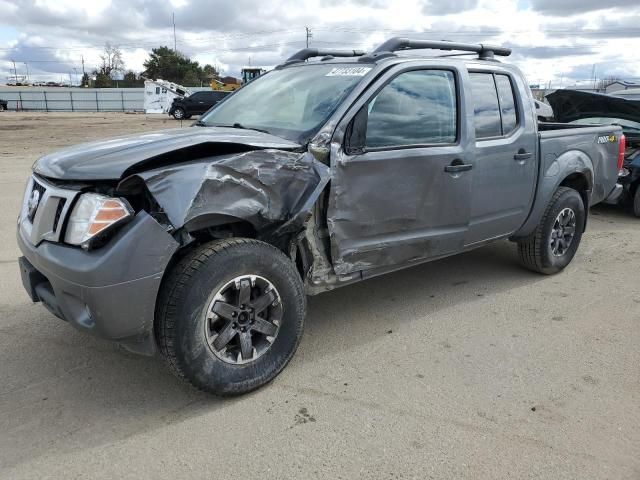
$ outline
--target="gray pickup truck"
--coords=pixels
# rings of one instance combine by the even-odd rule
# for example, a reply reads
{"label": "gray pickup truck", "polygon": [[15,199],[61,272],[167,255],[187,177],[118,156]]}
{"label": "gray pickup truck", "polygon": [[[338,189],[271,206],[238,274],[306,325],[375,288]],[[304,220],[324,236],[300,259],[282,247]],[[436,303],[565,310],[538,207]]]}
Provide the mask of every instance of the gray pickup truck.
{"label": "gray pickup truck", "polygon": [[[561,271],[573,258],[586,225],[589,206],[619,195],[621,127],[538,124],[532,95],[519,69],[495,60],[511,51],[500,47],[392,38],[372,52],[303,50],[219,103],[190,128],[167,130],[80,145],[40,158],[34,165],[17,225],[22,279],[30,298],[82,331],[119,342],[132,351],[150,355],[160,351],[174,372],[202,390],[223,395],[245,393],[273,379],[291,359],[301,338],[306,311],[306,297],[392,271],[466,251],[500,239],[516,241],[523,266],[546,275]],[[458,52],[437,57],[413,55],[413,49],[433,49]]]}

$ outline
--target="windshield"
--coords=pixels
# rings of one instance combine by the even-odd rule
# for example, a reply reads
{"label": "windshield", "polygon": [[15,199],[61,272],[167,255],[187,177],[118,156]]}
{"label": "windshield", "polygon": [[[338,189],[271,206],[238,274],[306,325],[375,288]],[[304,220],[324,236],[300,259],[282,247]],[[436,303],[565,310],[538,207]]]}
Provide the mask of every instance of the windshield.
{"label": "windshield", "polygon": [[327,120],[343,100],[372,68],[365,66],[331,65],[308,65],[272,71],[258,78],[233,94],[200,119],[199,124],[205,126],[229,126],[260,130],[303,144],[309,141]]}
{"label": "windshield", "polygon": [[583,125],[592,125],[596,124],[613,125],[613,124],[621,126],[625,130],[632,130],[640,132],[640,122],[637,122],[618,118],[606,117],[592,117],[588,118],[584,118],[573,121],[569,123]]}

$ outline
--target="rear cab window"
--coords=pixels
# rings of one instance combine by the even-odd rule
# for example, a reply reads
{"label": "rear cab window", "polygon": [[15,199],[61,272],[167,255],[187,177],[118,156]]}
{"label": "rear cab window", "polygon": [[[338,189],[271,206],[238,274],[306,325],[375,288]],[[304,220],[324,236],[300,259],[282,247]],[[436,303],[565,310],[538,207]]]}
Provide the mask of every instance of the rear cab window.
{"label": "rear cab window", "polygon": [[471,87],[474,104],[474,116],[476,140],[505,137],[515,131],[518,125],[518,117],[512,81],[508,75],[489,72],[470,72]]}

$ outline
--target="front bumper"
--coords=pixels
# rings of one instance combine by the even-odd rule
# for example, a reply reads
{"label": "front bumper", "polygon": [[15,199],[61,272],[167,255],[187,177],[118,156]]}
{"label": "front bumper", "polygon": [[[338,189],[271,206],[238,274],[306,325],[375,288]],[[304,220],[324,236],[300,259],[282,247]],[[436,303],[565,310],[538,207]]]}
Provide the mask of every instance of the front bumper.
{"label": "front bumper", "polygon": [[19,246],[24,256],[19,259],[23,284],[33,302],[41,302],[55,315],[71,324],[78,329],[103,338],[116,341],[135,352],[150,355],[154,354],[153,325],[156,299],[164,271],[179,245],[167,231],[145,212],[139,212],[131,222],[122,227],[110,241],[100,249],[88,251],[62,244],[44,241],[35,247],[29,240],[23,228],[19,226],[17,237]]}

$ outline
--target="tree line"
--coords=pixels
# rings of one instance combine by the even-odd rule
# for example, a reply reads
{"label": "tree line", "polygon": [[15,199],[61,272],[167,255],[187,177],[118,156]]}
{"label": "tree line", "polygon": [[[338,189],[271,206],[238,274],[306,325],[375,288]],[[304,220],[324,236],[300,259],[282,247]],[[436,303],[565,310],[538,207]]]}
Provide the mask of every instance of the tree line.
{"label": "tree line", "polygon": [[90,74],[84,73],[82,80],[82,86],[98,88],[125,87],[140,87],[144,85],[145,78],[167,80],[188,87],[205,85],[209,84],[212,78],[218,76],[219,72],[210,64],[201,65],[196,61],[190,59],[182,53],[166,46],[161,46],[152,50],[144,64],[145,70],[140,74],[126,68],[120,48],[107,43],[100,58],[101,62]]}

